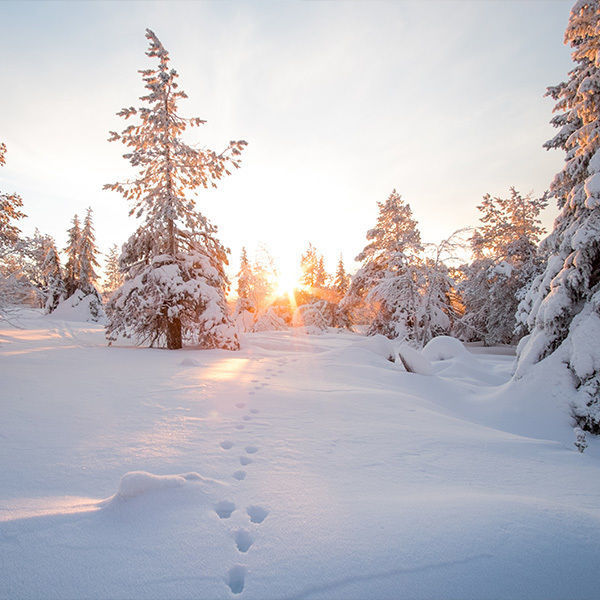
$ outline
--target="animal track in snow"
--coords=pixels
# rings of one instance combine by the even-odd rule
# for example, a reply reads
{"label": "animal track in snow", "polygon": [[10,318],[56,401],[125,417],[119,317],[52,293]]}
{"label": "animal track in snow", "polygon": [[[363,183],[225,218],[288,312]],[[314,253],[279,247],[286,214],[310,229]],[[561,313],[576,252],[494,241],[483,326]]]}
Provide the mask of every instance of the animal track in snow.
{"label": "animal track in snow", "polygon": [[255,446],[247,446],[245,449],[248,454],[253,454],[258,452],[259,448]]}
{"label": "animal track in snow", "polygon": [[231,515],[235,509],[235,503],[225,500],[224,500],[217,503],[214,508],[219,518],[223,519],[227,519],[231,517]]}
{"label": "animal track in snow", "polygon": [[227,580],[227,584],[233,594],[239,594],[243,591],[245,579],[246,572],[246,568],[241,565],[234,565],[229,571]]}
{"label": "animal track in snow", "polygon": [[247,508],[247,514],[249,515],[251,522],[259,524],[263,522],[268,515],[269,511],[262,507],[257,505],[253,505],[248,507]]}
{"label": "animal track in snow", "polygon": [[244,415],[243,418],[245,421],[249,421],[253,418],[249,415]]}
{"label": "animal track in snow", "polygon": [[253,462],[251,458],[245,456],[241,456],[239,460],[240,460],[241,465],[245,466],[250,464]]}
{"label": "animal track in snow", "polygon": [[254,414],[257,414],[261,411],[257,410],[259,409],[254,408],[250,409],[250,412]]}
{"label": "animal track in snow", "polygon": [[242,430],[246,427],[242,424],[238,424],[234,427],[239,430]]}
{"label": "animal track in snow", "polygon": [[236,404],[236,407],[241,409],[245,407],[245,403],[241,402],[240,402]]}
{"label": "animal track in snow", "polygon": [[255,393],[255,391],[249,391],[250,396],[251,395],[254,395]]}
{"label": "animal track in snow", "polygon": [[235,472],[234,471],[233,476],[234,478],[241,481],[241,480],[245,479],[246,475],[246,471],[242,470],[239,470]]}
{"label": "animal track in snow", "polygon": [[232,448],[234,444],[229,440],[225,440],[220,443],[221,448],[225,449],[223,450],[228,450]]}
{"label": "animal track in snow", "polygon": [[238,550],[243,553],[247,552],[252,545],[254,540],[250,533],[244,529],[240,529],[235,532],[234,537]]}

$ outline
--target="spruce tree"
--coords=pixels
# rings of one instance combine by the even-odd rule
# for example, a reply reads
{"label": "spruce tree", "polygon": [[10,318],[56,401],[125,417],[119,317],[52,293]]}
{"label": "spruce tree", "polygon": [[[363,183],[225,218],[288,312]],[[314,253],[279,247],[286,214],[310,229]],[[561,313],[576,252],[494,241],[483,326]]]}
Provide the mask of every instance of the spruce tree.
{"label": "spruce tree", "polygon": [[48,249],[46,255],[43,265],[43,271],[45,282],[45,303],[44,308],[47,313],[51,313],[66,296],[66,288],[57,250],[53,242]]}
{"label": "spruce tree", "polygon": [[385,202],[377,202],[379,210],[376,226],[367,232],[368,244],[355,259],[363,263],[353,278],[342,306],[347,309],[354,310],[364,302],[373,303],[374,313],[367,334],[379,333],[391,338],[401,338],[418,343],[418,333],[421,315],[420,311],[422,290],[424,283],[419,256],[423,249],[419,232],[409,204],[405,203],[394,189]]}
{"label": "spruce tree", "polygon": [[119,334],[133,336],[141,343],[164,344],[171,349],[181,348],[184,338],[205,347],[239,348],[239,344],[228,315],[225,294],[229,283],[225,273],[228,251],[216,237],[217,229],[197,210],[190,194],[199,188],[216,187],[216,182],[239,166],[241,151],[247,142],[234,140],[221,152],[193,147],[184,142],[183,135],[186,129],[206,123],[198,118],[184,118],[178,112],[178,103],[188,96],[178,87],[176,71],[169,66],[169,55],[155,34],[147,28],[146,35],[149,42],[147,56],[158,60],[157,68],[140,70],[147,92],[141,99],[143,106],[138,109],[131,107],[122,110],[117,114],[127,120],[137,119],[120,133],[111,132],[110,141],[121,141],[128,150],[124,156],[137,171],[136,177],[129,181],[106,185],[105,189],[120,192],[132,205],[130,213],[141,219],[142,224],[125,245],[121,259],[125,274],[125,283],[113,295],[108,304],[107,336],[110,342]]}
{"label": "spruce tree", "polygon": [[517,328],[517,309],[522,295],[521,291],[539,272],[542,262],[537,253],[538,240],[543,231],[539,215],[547,204],[546,196],[535,198],[530,194],[524,196],[511,186],[509,195],[504,198],[485,195],[481,204],[477,207],[481,214],[481,224],[471,237],[471,247],[474,259],[471,264],[462,266],[463,278],[459,287],[465,307],[465,314],[461,322],[461,331],[467,339],[483,340],[485,344],[513,343],[520,334],[521,328]]}
{"label": "spruce tree", "polygon": [[72,220],[72,226],[67,232],[68,237],[66,246],[64,251],[67,256],[67,260],[65,268],[65,281],[67,297],[71,296],[79,287],[79,278],[81,269],[80,262],[80,252],[81,230],[78,214],[75,214]]}
{"label": "spruce tree", "polygon": [[[13,193],[11,194],[0,191],[0,259],[14,246],[19,237],[20,230],[14,223],[26,216],[20,209],[23,205],[21,197],[17,194]],[[5,143],[0,143],[0,166],[6,165],[6,153],[7,151]]]}
{"label": "spruce tree", "polygon": [[97,295],[96,284],[98,277],[94,267],[100,267],[97,258],[98,250],[96,245],[94,229],[92,221],[92,210],[90,206],[87,211],[84,221],[79,243],[79,281],[78,285],[80,290],[87,294],[93,293]]}
{"label": "spruce tree", "polygon": [[105,273],[103,289],[105,293],[110,294],[123,284],[123,276],[120,267],[119,261],[120,253],[117,244],[114,244],[106,255],[107,259],[105,267]]}
{"label": "spruce tree", "polygon": [[338,302],[345,296],[348,290],[350,283],[350,276],[346,272],[345,267],[343,261],[342,255],[340,255],[336,272],[335,277],[333,283],[333,290],[336,296]]}
{"label": "spruce tree", "polygon": [[564,168],[556,175],[550,189],[561,210],[550,235],[541,245],[549,256],[545,270],[531,286],[526,303],[528,310],[526,321],[532,333],[519,348],[516,376],[520,377],[529,371],[533,365],[556,353],[569,370],[579,397],[573,409],[574,418],[581,429],[600,434],[600,283],[600,6],[597,0],[579,0],[572,8],[564,42],[571,45],[574,64],[567,81],[548,89],[548,93],[556,102],[552,124],[560,129],[558,134],[546,144],[546,148],[559,148],[566,152]]}

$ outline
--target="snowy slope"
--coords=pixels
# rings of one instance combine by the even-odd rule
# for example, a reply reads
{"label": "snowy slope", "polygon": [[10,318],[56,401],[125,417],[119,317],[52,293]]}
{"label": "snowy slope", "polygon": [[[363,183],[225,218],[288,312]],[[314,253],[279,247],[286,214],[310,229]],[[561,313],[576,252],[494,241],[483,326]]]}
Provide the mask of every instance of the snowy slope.
{"label": "snowy slope", "polygon": [[105,346],[100,327],[39,316],[24,323],[25,329],[0,330],[0,597],[5,598],[442,598],[596,598],[597,541],[600,537],[600,448],[594,439],[583,456],[575,451],[561,381],[541,376],[530,387],[509,383],[513,357],[465,354],[432,363],[433,376],[411,374],[387,360],[385,343],[342,332],[311,336],[282,332],[248,334],[240,352],[186,350],[171,351]]}

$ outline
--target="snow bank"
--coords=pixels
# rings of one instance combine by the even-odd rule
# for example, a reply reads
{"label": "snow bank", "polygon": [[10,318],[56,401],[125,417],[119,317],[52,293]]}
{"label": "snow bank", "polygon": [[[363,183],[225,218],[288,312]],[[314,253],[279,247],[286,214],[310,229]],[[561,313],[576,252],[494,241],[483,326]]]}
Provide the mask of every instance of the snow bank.
{"label": "snow bank", "polygon": [[429,376],[433,374],[433,369],[429,360],[422,354],[407,344],[401,344],[397,349],[397,353],[403,365],[408,372]]}
{"label": "snow bank", "polygon": [[59,303],[55,310],[51,313],[51,317],[58,318],[65,321],[82,322],[104,322],[105,316],[100,300],[95,294],[85,294],[79,290],[65,300]]}
{"label": "snow bank", "polygon": [[121,479],[118,491],[115,498],[128,499],[150,492],[160,489],[180,487],[186,484],[186,478],[181,475],[163,475],[165,476],[156,475],[143,471],[133,471],[125,474]]}
{"label": "snow bank", "polygon": [[422,350],[422,355],[426,358],[431,361],[445,360],[467,355],[468,352],[461,341],[450,336],[438,336],[429,341]]}

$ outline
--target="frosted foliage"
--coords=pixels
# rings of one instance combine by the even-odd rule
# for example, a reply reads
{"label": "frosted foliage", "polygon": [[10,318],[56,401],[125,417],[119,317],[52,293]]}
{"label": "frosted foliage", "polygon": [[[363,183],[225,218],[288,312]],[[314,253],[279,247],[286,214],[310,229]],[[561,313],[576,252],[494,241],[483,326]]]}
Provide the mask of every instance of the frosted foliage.
{"label": "frosted foliage", "polygon": [[275,331],[288,329],[284,320],[277,314],[273,308],[269,308],[264,313],[260,314],[251,327],[251,331],[257,332],[266,331]]}
{"label": "frosted foliage", "polygon": [[224,295],[219,286],[219,273],[210,265],[206,256],[201,253],[194,254],[185,253],[174,258],[168,255],[158,256],[148,265],[136,270],[136,275],[126,280],[122,287],[113,294],[107,306],[107,311],[110,321],[107,330],[108,339],[114,342],[119,334],[135,338],[137,342],[160,346],[165,343],[167,323],[175,318],[180,321],[188,343],[200,345],[207,348],[237,349],[239,345],[234,325],[227,317]]}
{"label": "frosted foliage", "polygon": [[107,337],[112,342],[120,335],[134,338],[141,343],[165,345],[169,348],[181,348],[183,341],[209,348],[216,347],[235,349],[239,347],[234,325],[229,319],[225,297],[229,282],[225,273],[228,250],[216,239],[217,228],[198,212],[190,193],[199,188],[216,187],[216,182],[239,166],[241,151],[247,142],[233,141],[221,152],[186,144],[182,137],[187,128],[199,126],[206,122],[198,118],[185,118],[178,114],[178,102],[188,96],[177,86],[178,73],[169,66],[169,55],[153,32],[146,30],[149,47],[147,56],[158,60],[157,68],[140,70],[147,92],[141,99],[143,106],[125,108],[117,114],[133,122],[120,133],[111,132],[110,141],[121,141],[127,148],[126,158],[138,174],[125,182],[109,184],[104,188],[121,193],[131,204],[131,214],[142,220],[142,224],[123,247],[119,263],[126,280],[112,295],[107,310],[109,318]]}
{"label": "frosted foliage", "polygon": [[539,214],[547,204],[545,197],[537,198],[519,193],[515,188],[511,188],[508,197],[493,197],[487,193],[479,207],[481,225],[471,237],[471,246],[474,256],[473,262],[461,268],[463,277],[458,286],[465,308],[465,314],[457,328],[462,338],[469,340],[481,340],[490,345],[498,343],[512,343],[527,331],[524,323],[531,306],[530,302],[523,303],[529,285],[542,268],[542,260],[537,251],[537,242],[543,231],[540,223]]}
{"label": "frosted foliage", "polygon": [[551,192],[557,200],[561,211],[555,222],[553,231],[543,244],[550,256],[544,274],[535,281],[526,299],[530,307],[527,322],[531,329],[531,337],[518,354],[517,377],[526,373],[537,362],[556,352],[564,353],[564,360],[571,370],[579,399],[572,411],[580,428],[600,434],[600,382],[599,305],[598,298],[600,282],[600,181],[599,177],[600,112],[600,9],[597,1],[577,2],[572,9],[564,40],[570,44],[575,65],[569,74],[569,80],[549,89],[548,94],[556,100],[556,115],[551,122],[559,129],[559,134],[545,145],[549,148],[560,148],[566,152],[565,166],[556,176],[551,186]]}

